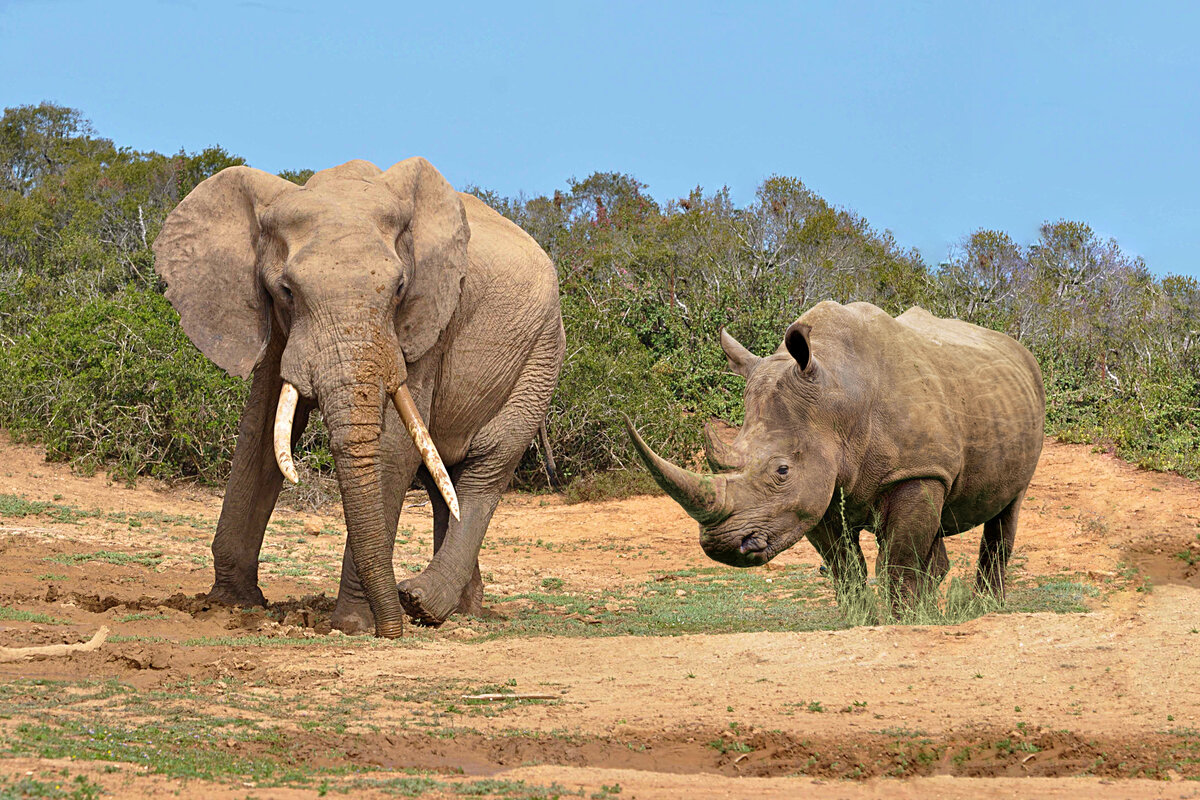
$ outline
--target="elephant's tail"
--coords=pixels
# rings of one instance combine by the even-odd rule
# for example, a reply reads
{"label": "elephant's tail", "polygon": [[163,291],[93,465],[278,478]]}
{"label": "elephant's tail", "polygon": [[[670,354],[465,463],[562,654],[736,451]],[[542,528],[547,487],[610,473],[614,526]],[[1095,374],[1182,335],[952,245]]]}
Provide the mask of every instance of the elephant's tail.
{"label": "elephant's tail", "polygon": [[561,488],[561,483],[548,436],[546,419],[543,419],[538,428],[538,441],[541,452],[548,481],[552,489],[557,490]]}

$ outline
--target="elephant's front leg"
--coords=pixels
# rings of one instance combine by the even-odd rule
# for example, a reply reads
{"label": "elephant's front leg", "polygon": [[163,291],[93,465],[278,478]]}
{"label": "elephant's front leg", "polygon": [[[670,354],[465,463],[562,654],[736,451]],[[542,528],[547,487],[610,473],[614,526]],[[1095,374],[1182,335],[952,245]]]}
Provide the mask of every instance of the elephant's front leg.
{"label": "elephant's front leg", "polygon": [[[385,532],[388,537],[387,547],[390,555],[394,546],[398,522],[406,493],[420,463],[420,456],[414,448],[406,444],[407,437],[400,437],[404,429],[395,410],[389,407],[385,414],[380,444],[381,450],[382,493],[384,505]],[[348,634],[369,633],[375,631],[375,623],[364,588],[356,569],[348,543],[345,548],[337,601],[331,619],[331,626]]]}
{"label": "elephant's front leg", "polygon": [[[275,408],[281,385],[278,369],[278,352],[273,359],[268,357],[254,375],[249,399],[239,424],[239,432],[217,528],[212,545],[215,574],[214,584],[208,595],[209,600],[226,605],[252,606],[265,605],[266,601],[258,583],[258,560],[265,530],[281,489],[282,477],[274,457],[272,441]],[[313,405],[301,399],[295,414],[292,435],[293,446],[305,429]]]}

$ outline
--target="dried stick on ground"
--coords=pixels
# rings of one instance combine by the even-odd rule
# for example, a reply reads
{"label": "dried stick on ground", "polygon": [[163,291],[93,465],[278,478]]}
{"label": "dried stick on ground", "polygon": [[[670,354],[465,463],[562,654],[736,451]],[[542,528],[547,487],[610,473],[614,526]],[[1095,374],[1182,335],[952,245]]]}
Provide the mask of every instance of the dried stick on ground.
{"label": "dried stick on ground", "polygon": [[76,652],[83,652],[95,650],[103,644],[110,630],[104,625],[89,641],[74,644],[22,647],[14,648],[0,647],[0,663],[5,663],[25,660],[39,656],[48,657],[54,657],[66,655]]}

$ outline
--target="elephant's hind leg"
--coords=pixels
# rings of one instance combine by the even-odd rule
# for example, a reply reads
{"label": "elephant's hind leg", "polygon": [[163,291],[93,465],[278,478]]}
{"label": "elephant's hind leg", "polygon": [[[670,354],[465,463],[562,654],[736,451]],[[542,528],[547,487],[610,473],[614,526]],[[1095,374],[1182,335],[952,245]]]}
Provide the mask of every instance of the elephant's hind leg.
{"label": "elephant's hind leg", "polygon": [[1005,575],[1008,561],[1013,548],[1020,509],[1026,490],[1022,490],[1013,501],[995,517],[985,523],[979,553],[976,588],[980,593],[988,593],[1003,602],[1005,589]]}
{"label": "elephant's hind leg", "polygon": [[[433,549],[435,556],[444,543],[449,527],[450,519],[449,508],[428,471],[422,466],[418,474],[428,493],[434,516],[434,526]],[[483,584],[477,557],[472,576],[461,594],[455,613],[474,616],[483,616]]]}
{"label": "elephant's hind leg", "polygon": [[465,457],[452,471],[455,488],[460,502],[460,520],[448,519],[444,536],[428,566],[421,574],[400,582],[399,589],[401,601],[410,617],[424,624],[436,625],[442,623],[465,602],[473,610],[481,608],[482,582],[479,576],[478,555],[482,541],[501,496],[523,454],[528,448],[546,412],[556,379],[563,346],[561,327],[556,318],[534,348],[512,392],[497,413],[472,438]]}

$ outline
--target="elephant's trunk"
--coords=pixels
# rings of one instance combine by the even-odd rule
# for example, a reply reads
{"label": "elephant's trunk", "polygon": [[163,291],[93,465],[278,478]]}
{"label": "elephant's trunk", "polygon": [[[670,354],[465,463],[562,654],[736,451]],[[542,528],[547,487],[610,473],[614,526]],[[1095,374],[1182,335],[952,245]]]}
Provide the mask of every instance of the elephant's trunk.
{"label": "elephant's trunk", "polygon": [[402,634],[403,615],[392,565],[392,551],[384,517],[380,461],[380,441],[384,396],[382,385],[372,382],[344,384],[318,393],[321,408],[328,429],[340,487],[351,555],[375,619],[377,636],[393,638]]}
{"label": "elephant's trunk", "polygon": [[[402,384],[392,396],[392,400],[408,432],[441,494],[445,500],[454,519],[461,518],[456,492],[447,470],[423,421],[406,384]],[[299,484],[299,479],[291,454],[292,424],[298,401],[298,392],[293,385],[285,381],[281,388],[274,427],[274,453],[281,473],[293,484]]]}

